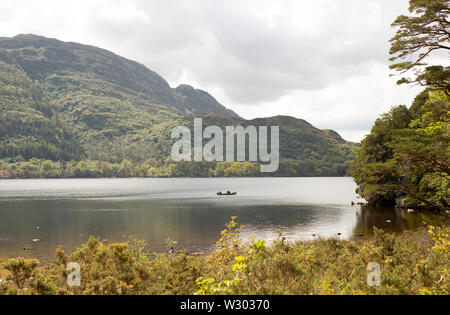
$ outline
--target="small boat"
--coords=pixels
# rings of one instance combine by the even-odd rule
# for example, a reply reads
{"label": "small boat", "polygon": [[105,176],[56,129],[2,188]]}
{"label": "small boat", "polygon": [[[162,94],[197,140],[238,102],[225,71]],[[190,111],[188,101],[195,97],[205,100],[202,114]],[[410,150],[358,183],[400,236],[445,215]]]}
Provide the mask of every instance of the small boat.
{"label": "small boat", "polygon": [[225,193],[221,192],[218,192],[217,195],[220,196],[233,196],[237,195],[237,192],[231,192],[229,191]]}

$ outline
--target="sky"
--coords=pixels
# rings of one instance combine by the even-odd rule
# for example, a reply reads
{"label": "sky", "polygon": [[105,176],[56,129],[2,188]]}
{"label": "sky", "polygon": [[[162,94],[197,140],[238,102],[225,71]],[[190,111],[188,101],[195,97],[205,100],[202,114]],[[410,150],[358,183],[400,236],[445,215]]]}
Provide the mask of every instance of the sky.
{"label": "sky", "polygon": [[408,0],[223,0],[39,0],[1,0],[0,5],[0,37],[11,37],[20,34],[33,34],[100,47],[143,64],[166,79],[172,87],[187,84],[207,91],[223,104],[245,118],[249,119],[279,115],[288,115],[307,120],[317,128],[337,130],[346,140],[358,142],[368,133],[377,117],[397,104],[410,105],[421,88],[394,84],[399,78],[389,76],[389,40],[396,32],[389,26],[398,15],[408,13]]}

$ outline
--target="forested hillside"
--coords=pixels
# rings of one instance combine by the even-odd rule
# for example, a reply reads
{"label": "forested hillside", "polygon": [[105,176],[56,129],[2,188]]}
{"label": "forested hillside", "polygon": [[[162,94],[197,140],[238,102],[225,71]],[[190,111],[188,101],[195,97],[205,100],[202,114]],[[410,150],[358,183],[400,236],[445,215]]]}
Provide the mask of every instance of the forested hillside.
{"label": "forested hillside", "polygon": [[[0,158],[21,156],[26,159],[33,158],[45,158],[53,160],[76,160],[81,158],[82,149],[78,140],[74,133],[63,121],[59,120],[54,109],[50,105],[43,92],[38,82],[32,81],[21,69],[0,61],[0,90],[1,100],[0,123],[0,134],[2,142],[0,149]],[[0,50],[0,59],[10,57]]]}
{"label": "forested hillside", "polygon": [[255,125],[260,126],[281,126],[280,142],[282,162],[277,176],[345,176],[356,145],[345,141],[334,131],[316,129],[305,121],[289,117],[279,117],[246,121],[219,103],[208,93],[186,85],[173,88],[160,76],[142,65],[98,48],[31,35],[20,35],[13,38],[0,38],[0,160],[0,178],[51,177],[202,176],[258,176],[257,165],[250,163],[173,163],[170,158],[171,147],[174,142],[170,137],[172,129],[180,124],[191,125],[195,116],[204,116],[205,124],[216,124],[220,126]]}

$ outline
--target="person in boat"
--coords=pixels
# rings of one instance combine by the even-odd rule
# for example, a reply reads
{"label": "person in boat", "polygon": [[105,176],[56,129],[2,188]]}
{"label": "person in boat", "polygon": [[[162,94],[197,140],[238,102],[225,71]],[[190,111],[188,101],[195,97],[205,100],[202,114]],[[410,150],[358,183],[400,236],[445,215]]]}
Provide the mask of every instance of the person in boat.
{"label": "person in boat", "polygon": [[236,192],[232,192],[228,190],[226,193],[222,192],[218,192],[217,194],[223,196],[233,196],[237,194]]}

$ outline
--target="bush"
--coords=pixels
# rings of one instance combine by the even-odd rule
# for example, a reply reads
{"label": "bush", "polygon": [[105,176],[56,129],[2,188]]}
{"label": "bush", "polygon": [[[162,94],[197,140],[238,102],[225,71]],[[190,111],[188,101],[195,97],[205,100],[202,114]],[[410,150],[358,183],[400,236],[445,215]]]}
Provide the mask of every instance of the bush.
{"label": "bush", "polygon": [[[368,294],[425,294],[448,295],[450,276],[450,229],[445,226],[428,226],[428,231],[424,230],[394,235],[376,229],[373,238],[356,241],[346,241],[334,239],[320,239],[315,241],[290,243],[281,235],[272,246],[266,246],[265,241],[242,242],[239,235],[243,228],[234,217],[223,232],[216,251],[205,256],[191,255],[174,249],[175,242],[169,240],[168,245],[171,249],[169,254],[146,252],[146,243],[132,238],[126,243],[111,244],[93,237],[72,254],[68,256],[59,248],[54,262],[38,270],[38,261],[20,258],[8,261],[4,266],[10,273],[8,279],[0,284],[0,294],[53,294],[120,295],[132,294],[175,295],[268,295],[277,294],[299,295]],[[81,287],[68,288],[66,281],[69,272],[66,268],[67,262],[77,262],[81,267]],[[377,262],[381,268],[381,287],[371,287],[367,285],[368,263]]]}

